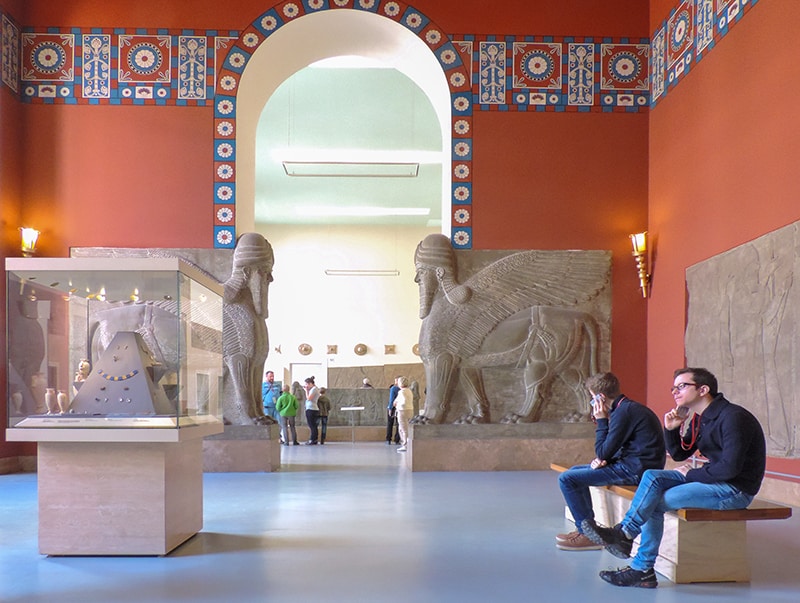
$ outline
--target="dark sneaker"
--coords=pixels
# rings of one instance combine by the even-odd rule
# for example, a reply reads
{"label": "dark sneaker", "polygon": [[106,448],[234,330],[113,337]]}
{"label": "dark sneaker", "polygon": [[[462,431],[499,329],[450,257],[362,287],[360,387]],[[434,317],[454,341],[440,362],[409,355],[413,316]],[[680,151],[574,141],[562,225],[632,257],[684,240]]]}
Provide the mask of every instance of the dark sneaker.
{"label": "dark sneaker", "polygon": [[575,532],[573,536],[565,540],[556,542],[556,547],[561,550],[575,551],[594,550],[602,550],[603,546],[593,542],[583,534]]}
{"label": "dark sneaker", "polygon": [[585,535],[593,542],[604,546],[606,550],[616,557],[623,559],[629,558],[632,550],[633,540],[627,537],[622,530],[620,523],[613,528],[606,528],[597,525],[593,519],[587,519],[582,522],[581,527]]}
{"label": "dark sneaker", "polygon": [[599,574],[604,581],[617,586],[627,587],[656,588],[658,583],[654,570],[652,568],[646,571],[640,571],[628,567],[622,569],[601,571]]}

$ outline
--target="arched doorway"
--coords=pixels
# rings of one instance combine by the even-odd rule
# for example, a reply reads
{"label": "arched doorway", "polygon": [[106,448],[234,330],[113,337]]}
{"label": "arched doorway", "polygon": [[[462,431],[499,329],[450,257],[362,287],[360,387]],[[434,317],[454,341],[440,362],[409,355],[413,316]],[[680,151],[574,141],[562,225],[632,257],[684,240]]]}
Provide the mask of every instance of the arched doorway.
{"label": "arched doorway", "polygon": [[[215,181],[216,247],[232,246],[238,233],[257,229],[254,219],[256,192],[256,136],[259,119],[266,103],[284,81],[313,62],[335,56],[352,55],[369,58],[391,66],[408,78],[422,91],[436,114],[440,139],[440,171],[441,233],[450,234],[452,225],[458,224],[458,247],[471,247],[471,87],[459,53],[435,25],[412,8],[395,2],[381,2],[373,10],[359,9],[313,11],[304,5],[305,15],[286,15],[287,5],[270,9],[243,32],[222,63],[215,101]],[[324,353],[324,340],[313,342],[304,338],[301,345],[314,352],[304,360],[314,360]],[[283,367],[292,362],[285,354],[298,350],[298,340],[290,343],[273,340],[273,350],[283,345]],[[414,339],[398,346],[417,362],[411,351],[416,339],[417,326],[412,330]],[[384,353],[383,343],[395,342],[389,337],[373,346]],[[303,311],[294,306],[290,314],[303,317]],[[409,279],[415,304],[417,300],[416,287]],[[359,6],[373,5],[369,0],[360,0]],[[414,307],[409,315],[413,320],[419,313]],[[335,358],[343,363],[349,360],[341,355]],[[268,369],[280,369],[268,360]],[[342,347],[352,351],[353,341]],[[326,343],[342,341],[333,338]]]}
{"label": "arched doorway", "polygon": [[253,227],[255,155],[255,128],[263,105],[278,85],[297,70],[323,58],[346,54],[370,57],[389,63],[412,79],[428,96],[439,117],[444,150],[449,150],[451,163],[442,172],[443,232],[449,233],[453,224],[459,225],[455,246],[471,248],[471,87],[460,55],[440,29],[423,15],[411,7],[398,2],[377,2],[373,0],[357,0],[355,7],[348,9],[351,2],[335,0],[329,8],[321,1],[275,7],[262,14],[227,52],[219,74],[215,98],[215,154],[214,175],[215,247],[233,247],[237,232],[245,232]]}

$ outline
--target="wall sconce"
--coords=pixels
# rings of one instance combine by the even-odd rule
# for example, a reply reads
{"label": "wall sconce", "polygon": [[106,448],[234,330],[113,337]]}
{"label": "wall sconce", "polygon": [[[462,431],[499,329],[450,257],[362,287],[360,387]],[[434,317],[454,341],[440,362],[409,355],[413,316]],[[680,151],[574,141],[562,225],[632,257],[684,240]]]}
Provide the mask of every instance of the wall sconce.
{"label": "wall sconce", "polygon": [[24,257],[30,257],[35,254],[38,237],[40,232],[34,228],[22,227],[20,228],[21,236],[21,250]]}
{"label": "wall sconce", "polygon": [[650,275],[648,271],[647,258],[648,233],[645,231],[643,232],[629,235],[632,243],[633,250],[632,254],[635,259],[643,298],[647,298],[650,281]]}

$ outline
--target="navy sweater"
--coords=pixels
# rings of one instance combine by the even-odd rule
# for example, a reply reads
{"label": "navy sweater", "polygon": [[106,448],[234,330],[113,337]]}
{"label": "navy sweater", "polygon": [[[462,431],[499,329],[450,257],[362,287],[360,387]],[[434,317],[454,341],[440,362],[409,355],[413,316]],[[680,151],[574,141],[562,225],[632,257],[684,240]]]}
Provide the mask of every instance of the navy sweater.
{"label": "navy sweater", "polygon": [[683,438],[688,451],[681,446],[680,429],[665,430],[665,438],[670,455],[677,461],[685,460],[697,451],[710,461],[697,468],[691,469],[686,475],[686,481],[706,483],[726,482],[751,495],[757,494],[764,476],[766,460],[766,446],[763,431],[757,419],[746,408],[730,403],[720,392],[701,416],[697,438],[694,445],[690,447],[691,429]]}
{"label": "navy sweater", "polygon": [[597,420],[595,447],[595,453],[598,458],[609,463],[621,463],[638,476],[648,469],[663,469],[666,458],[662,424],[652,410],[620,394],[612,403],[609,418],[601,418]]}

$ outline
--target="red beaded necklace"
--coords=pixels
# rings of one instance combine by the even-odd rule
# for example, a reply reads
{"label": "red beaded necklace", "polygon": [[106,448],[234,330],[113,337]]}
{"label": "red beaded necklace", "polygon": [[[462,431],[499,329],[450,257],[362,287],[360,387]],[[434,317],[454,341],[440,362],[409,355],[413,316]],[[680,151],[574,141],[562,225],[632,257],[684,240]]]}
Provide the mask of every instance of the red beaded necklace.
{"label": "red beaded necklace", "polygon": [[687,445],[683,437],[686,433],[682,434],[680,443],[683,450],[688,451],[692,449],[695,445],[699,434],[700,416],[696,413],[691,416],[687,432],[690,432],[690,439]]}

